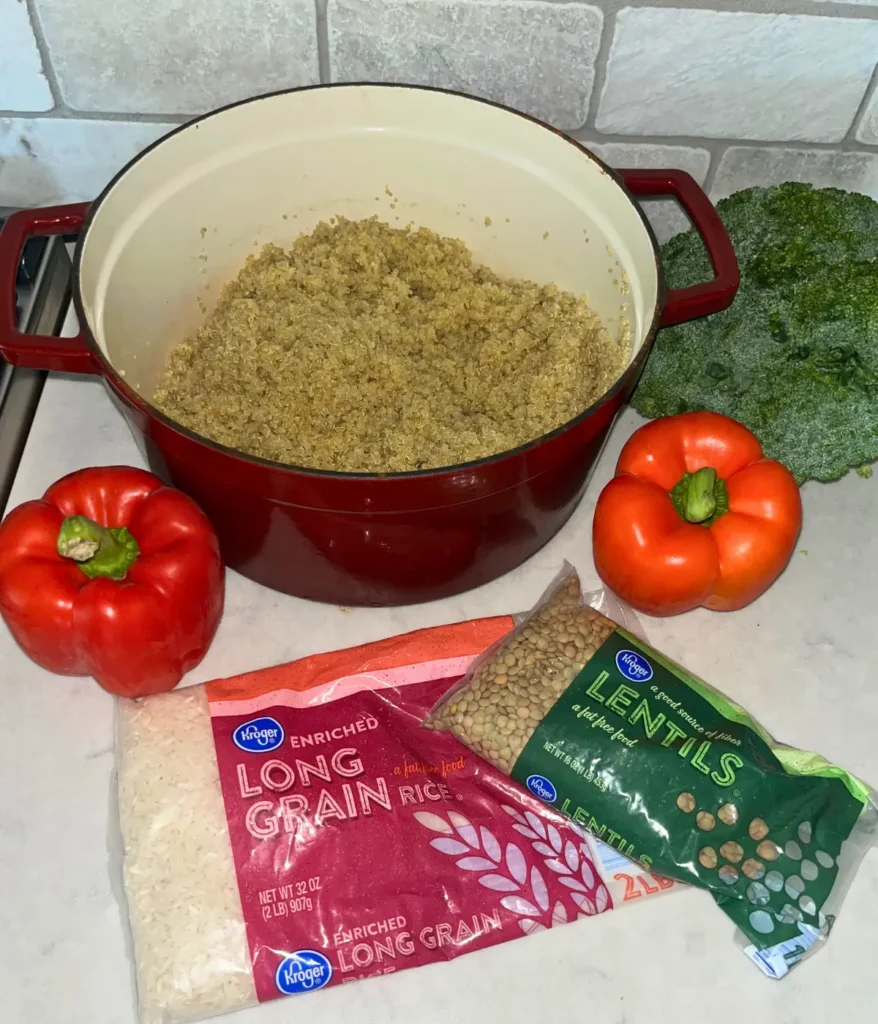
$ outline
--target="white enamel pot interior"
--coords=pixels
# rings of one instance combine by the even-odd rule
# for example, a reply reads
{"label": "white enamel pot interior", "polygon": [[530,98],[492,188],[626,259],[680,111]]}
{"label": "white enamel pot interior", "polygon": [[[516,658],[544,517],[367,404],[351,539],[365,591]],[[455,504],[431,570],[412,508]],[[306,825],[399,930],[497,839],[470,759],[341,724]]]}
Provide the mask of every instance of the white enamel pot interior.
{"label": "white enamel pot interior", "polygon": [[251,100],[219,111],[173,132],[136,160],[114,181],[92,212],[79,252],[78,301],[89,332],[115,372],[148,403],[172,348],[196,328],[215,303],[222,285],[236,275],[246,257],[268,242],[283,246],[335,214],[354,219],[375,215],[399,227],[411,222],[466,241],[477,260],[497,271],[585,294],[610,331],[630,330],[633,358],[655,325],[660,296],[655,243],[640,211],[611,172],[586,151],[538,122],[498,106],[453,93],[403,86],[356,85],[299,90]]}

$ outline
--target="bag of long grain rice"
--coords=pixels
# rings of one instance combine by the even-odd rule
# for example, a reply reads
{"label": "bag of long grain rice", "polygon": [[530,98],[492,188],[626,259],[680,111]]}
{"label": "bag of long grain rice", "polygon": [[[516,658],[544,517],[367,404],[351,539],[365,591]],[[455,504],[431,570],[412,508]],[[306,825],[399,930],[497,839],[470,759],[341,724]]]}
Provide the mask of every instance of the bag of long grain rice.
{"label": "bag of long grain rice", "polygon": [[422,729],[420,724],[441,695],[461,678],[475,657],[510,631],[515,620],[504,616],[429,629],[223,681],[118,704],[118,773],[124,873],[142,1024],[177,1024],[276,998],[445,959],[612,909],[629,894],[667,892],[674,883],[628,861],[488,764],[447,733]]}
{"label": "bag of long grain rice", "polygon": [[465,678],[443,695],[426,723],[432,728],[446,730],[543,802],[632,859],[660,875],[707,889],[738,928],[738,943],[767,976],[780,978],[827,938],[850,879],[878,832],[878,804],[869,786],[818,755],[777,743],[746,711],[593,608],[583,599],[575,570],[567,566],[529,616],[472,663]]}

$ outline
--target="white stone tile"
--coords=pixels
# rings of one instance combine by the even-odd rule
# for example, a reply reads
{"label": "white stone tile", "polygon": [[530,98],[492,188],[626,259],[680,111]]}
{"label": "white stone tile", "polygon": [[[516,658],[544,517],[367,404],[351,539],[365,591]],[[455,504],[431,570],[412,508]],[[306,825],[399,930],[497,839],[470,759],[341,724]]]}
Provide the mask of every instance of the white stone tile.
{"label": "white stone tile", "polygon": [[528,0],[329,0],[328,15],[331,69],[334,81],[370,80],[446,87],[500,102],[533,115],[559,127],[573,129],[585,124],[594,76],[594,63],[600,41],[603,17],[598,8],[578,3],[559,3]]}
{"label": "white stone tile", "polygon": [[878,154],[780,148],[730,147],[721,159],[711,191],[711,198],[717,200],[747,187],[775,185],[787,181],[804,181],[819,187],[833,187],[864,193],[878,200]]}
{"label": "white stone tile", "polygon": [[851,18],[647,8],[627,8],[619,12],[597,119],[597,130],[612,134],[679,135],[764,140],[838,142],[848,132],[878,59],[878,21]]}
{"label": "white stone tile", "polygon": [[44,74],[41,59],[34,36],[26,4],[19,0],[0,0],[0,109],[20,111],[46,111],[52,109],[54,103],[48,83]]}
{"label": "white stone tile", "polygon": [[4,204],[10,206],[35,206],[94,199],[117,171],[139,152],[175,126],[167,124],[47,118],[36,119],[0,118],[0,195]]}
{"label": "white stone tile", "polygon": [[646,143],[621,143],[591,142],[583,137],[582,143],[612,167],[655,168],[671,168],[685,170],[701,184],[705,180],[710,164],[710,153],[705,149],[691,147]]}
{"label": "white stone tile", "polygon": [[856,134],[857,140],[867,144],[878,145],[878,88],[873,92],[865,110]]}
{"label": "white stone tile", "polygon": [[[710,164],[710,152],[700,148],[651,144],[623,143],[593,143],[583,138],[585,145],[612,167],[655,168],[669,168],[686,170],[700,184],[704,183]],[[641,204],[653,228],[660,243],[691,227],[691,222],[674,199],[645,201]]]}
{"label": "white stone tile", "polygon": [[178,0],[34,0],[63,97],[73,109],[91,112],[145,113],[200,113],[230,102],[271,91],[314,83],[318,80],[315,0],[225,0],[215,3],[182,3]]}

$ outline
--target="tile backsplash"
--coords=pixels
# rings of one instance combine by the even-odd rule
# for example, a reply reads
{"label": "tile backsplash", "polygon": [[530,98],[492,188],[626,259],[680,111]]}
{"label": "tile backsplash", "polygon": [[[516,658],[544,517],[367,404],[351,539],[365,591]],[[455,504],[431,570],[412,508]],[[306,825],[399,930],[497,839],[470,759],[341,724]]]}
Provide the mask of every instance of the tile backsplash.
{"label": "tile backsplash", "polygon": [[[379,81],[437,85],[483,96],[529,112],[588,143],[602,158],[617,166],[672,166],[686,168],[717,198],[743,187],[794,178],[878,195],[878,0],[677,0],[571,0],[187,0],[0,0],[0,206],[36,205],[93,198],[120,166],[173,126],[222,104],[265,92],[322,82]],[[653,203],[648,208],[662,238],[686,226],[682,215],[669,204]]]}

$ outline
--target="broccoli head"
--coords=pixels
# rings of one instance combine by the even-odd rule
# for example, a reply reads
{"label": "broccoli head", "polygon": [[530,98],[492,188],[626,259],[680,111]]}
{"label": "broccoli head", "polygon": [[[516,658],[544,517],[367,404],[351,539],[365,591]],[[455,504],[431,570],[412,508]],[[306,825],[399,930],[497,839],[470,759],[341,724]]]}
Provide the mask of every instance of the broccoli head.
{"label": "broccoli head", "polygon": [[[660,332],[631,402],[647,418],[705,409],[731,416],[748,426],[760,440],[766,455],[785,463],[800,483],[810,479],[828,482],[878,459],[878,204],[867,196],[789,182],[773,188],[749,188],[717,203],[717,210],[730,235],[740,266],[741,284],[738,296],[728,310]],[[674,237],[661,250],[667,285],[677,288],[708,279],[712,271],[699,235],[694,230]]]}

